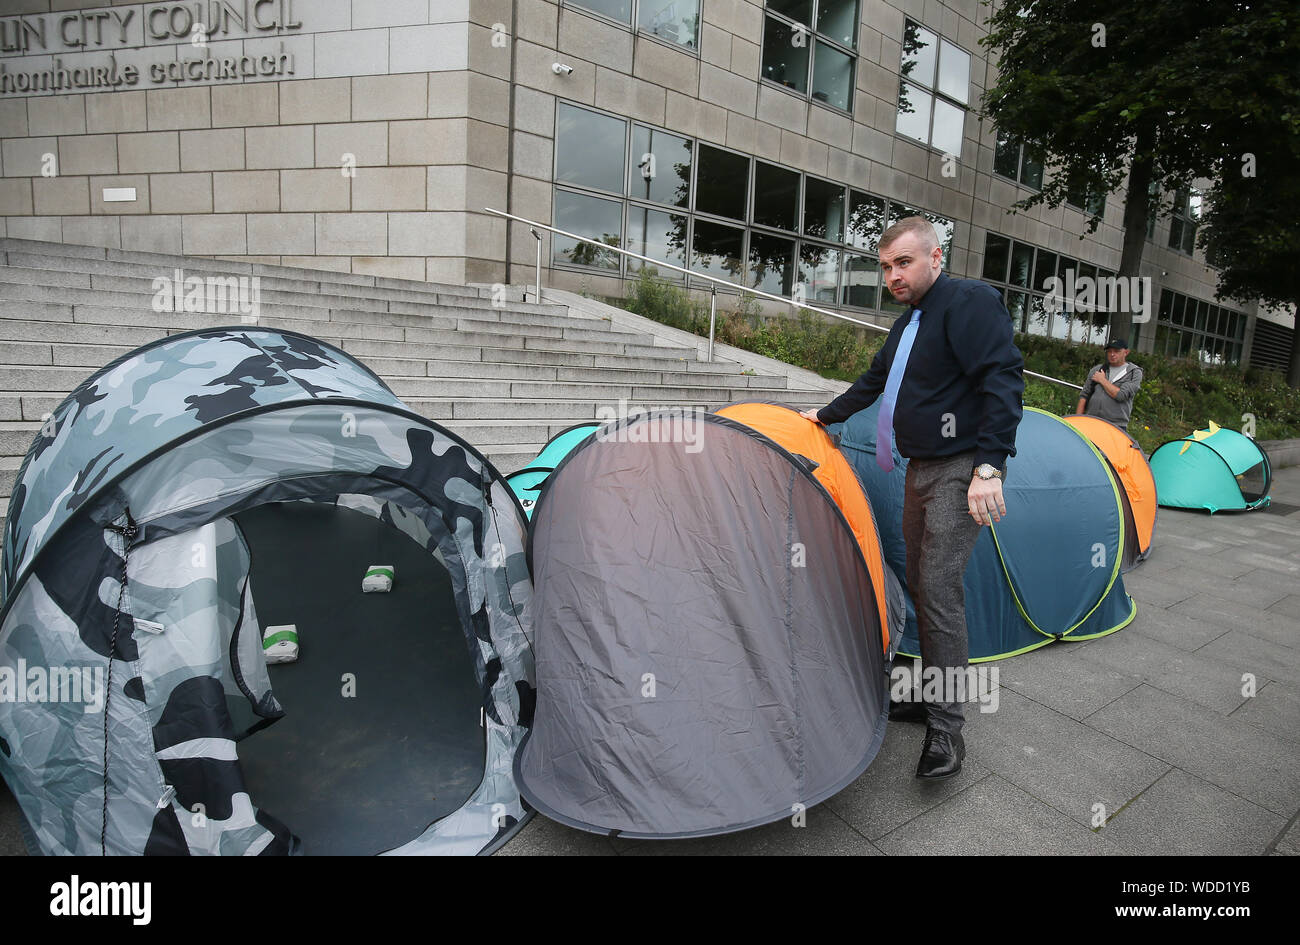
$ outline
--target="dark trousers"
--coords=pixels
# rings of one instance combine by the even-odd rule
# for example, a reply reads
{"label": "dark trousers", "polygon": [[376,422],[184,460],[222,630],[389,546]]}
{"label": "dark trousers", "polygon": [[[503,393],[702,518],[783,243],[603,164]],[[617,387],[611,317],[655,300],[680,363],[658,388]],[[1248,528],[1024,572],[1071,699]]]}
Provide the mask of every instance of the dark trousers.
{"label": "dark trousers", "polygon": [[[923,671],[932,667],[939,670],[967,668],[969,647],[965,615],[964,572],[982,527],[968,513],[967,493],[972,477],[974,452],[936,459],[911,459],[906,472],[903,529],[906,547],[907,584],[916,608]],[[964,722],[962,702],[953,700],[953,693],[946,693],[946,701],[927,705],[930,727],[958,734]]]}

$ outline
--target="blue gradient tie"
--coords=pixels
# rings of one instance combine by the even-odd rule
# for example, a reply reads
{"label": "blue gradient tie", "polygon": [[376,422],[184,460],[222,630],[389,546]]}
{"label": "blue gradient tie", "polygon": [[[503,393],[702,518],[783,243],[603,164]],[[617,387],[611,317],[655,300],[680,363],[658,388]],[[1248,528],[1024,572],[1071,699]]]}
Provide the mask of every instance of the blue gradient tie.
{"label": "blue gradient tie", "polygon": [[898,393],[918,328],[921,310],[913,309],[910,321],[904,328],[887,378],[877,422],[876,460],[880,468],[886,472],[893,471],[893,417]]}

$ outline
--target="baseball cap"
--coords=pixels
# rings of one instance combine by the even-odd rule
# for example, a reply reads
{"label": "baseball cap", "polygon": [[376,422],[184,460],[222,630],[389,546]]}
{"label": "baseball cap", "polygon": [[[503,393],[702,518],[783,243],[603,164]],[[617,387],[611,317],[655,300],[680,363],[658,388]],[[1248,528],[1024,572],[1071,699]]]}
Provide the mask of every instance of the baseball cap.
{"label": "baseball cap", "polygon": [[1128,349],[1129,347],[1126,339],[1122,338],[1113,338],[1105,345],[1105,349]]}

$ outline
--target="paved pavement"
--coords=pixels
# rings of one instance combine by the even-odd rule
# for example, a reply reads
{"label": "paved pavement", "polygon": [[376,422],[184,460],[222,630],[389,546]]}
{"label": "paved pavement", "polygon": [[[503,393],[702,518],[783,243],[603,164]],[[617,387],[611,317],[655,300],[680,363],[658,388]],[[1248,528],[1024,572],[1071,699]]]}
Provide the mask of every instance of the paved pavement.
{"label": "paved pavement", "polygon": [[[1278,471],[1269,511],[1213,516],[1161,509],[1151,557],[1124,578],[1139,615],[1127,629],[1092,642],[1057,644],[999,663],[1001,697],[996,713],[968,711],[967,756],[961,776],[943,784],[921,784],[913,776],[923,730],[919,725],[892,724],[877,759],[863,776],[831,800],[808,811],[804,827],[784,822],[723,837],[683,841],[613,840],[573,830],[537,816],[500,855],[553,854],[636,855],[709,854],[1300,854],[1300,476],[1300,467]],[[0,790],[0,853],[21,853],[14,801]],[[1254,695],[1242,691],[1253,679]]]}

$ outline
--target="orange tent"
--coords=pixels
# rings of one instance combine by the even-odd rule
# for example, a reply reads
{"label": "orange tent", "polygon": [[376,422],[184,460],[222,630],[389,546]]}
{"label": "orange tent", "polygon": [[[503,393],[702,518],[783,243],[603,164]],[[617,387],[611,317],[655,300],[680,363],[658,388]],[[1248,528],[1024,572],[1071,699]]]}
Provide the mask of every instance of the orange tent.
{"label": "orange tent", "polygon": [[1141,448],[1124,430],[1101,418],[1087,415],[1070,415],[1063,418],[1103,453],[1115,471],[1124,488],[1127,499],[1126,531],[1131,532],[1132,540],[1126,540],[1126,569],[1147,556],[1153,539],[1158,504],[1155,480]]}
{"label": "orange tent", "polygon": [[896,616],[896,626],[891,628],[889,617],[889,597],[884,559],[871,508],[853,469],[822,427],[803,418],[792,408],[770,403],[748,402],[720,408],[714,413],[748,426],[774,441],[787,451],[807,459],[816,464],[813,475],[829,493],[846,519],[861,549],[869,571],[880,612],[884,649],[888,653],[891,633],[899,640],[902,633],[901,614]]}

